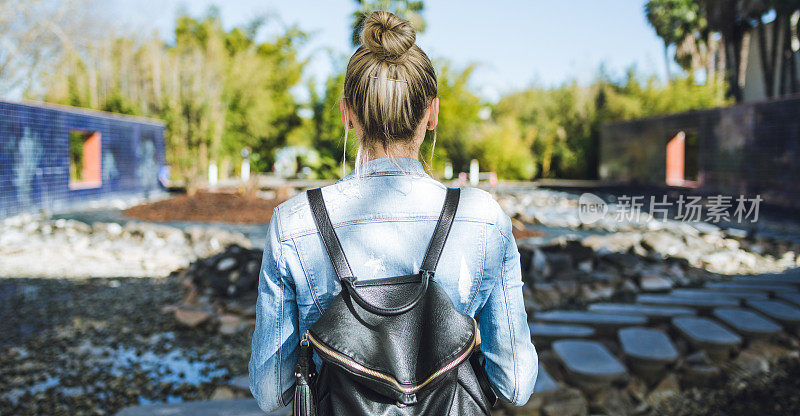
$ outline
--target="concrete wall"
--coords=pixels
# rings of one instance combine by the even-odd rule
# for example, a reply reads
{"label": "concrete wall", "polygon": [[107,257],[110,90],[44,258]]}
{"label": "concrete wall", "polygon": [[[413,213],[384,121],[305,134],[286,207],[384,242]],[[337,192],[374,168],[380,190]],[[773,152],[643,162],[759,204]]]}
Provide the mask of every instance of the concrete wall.
{"label": "concrete wall", "polygon": [[779,100],[747,103],[730,107],[696,111],[604,125],[601,132],[599,174],[602,179],[650,185],[664,186],[666,173],[666,148],[668,141],[682,130],[689,136],[695,135],[697,142],[697,185],[699,190],[735,196],[760,194],[768,203],[791,208],[800,208],[800,96],[792,96]]}
{"label": "concrete wall", "polygon": [[[31,102],[15,103],[0,100],[0,218],[23,212],[29,212],[41,209],[62,210],[79,203],[112,195],[142,193],[157,186],[157,174],[159,167],[165,163],[164,138],[164,124],[158,120],[130,117],[96,111]],[[69,134],[73,129],[100,133],[101,157],[101,183],[85,188],[70,186],[69,159]]]}

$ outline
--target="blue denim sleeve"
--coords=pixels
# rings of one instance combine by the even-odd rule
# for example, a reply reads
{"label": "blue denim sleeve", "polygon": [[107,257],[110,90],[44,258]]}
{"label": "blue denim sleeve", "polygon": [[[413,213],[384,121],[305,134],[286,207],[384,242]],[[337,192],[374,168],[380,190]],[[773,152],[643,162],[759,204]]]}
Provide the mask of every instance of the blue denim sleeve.
{"label": "blue denim sleeve", "polygon": [[298,312],[295,297],[295,286],[286,266],[285,255],[279,236],[280,219],[279,210],[276,209],[270,221],[259,277],[256,311],[256,323],[252,341],[249,365],[249,387],[259,406],[266,412],[273,411],[287,405],[293,396],[293,386],[294,382],[293,367],[296,363],[299,339]]}
{"label": "blue denim sleeve", "polygon": [[522,406],[528,401],[532,393],[538,372],[538,357],[532,342],[523,301],[520,256],[512,231],[510,219],[499,207],[497,240],[488,240],[489,244],[496,243],[501,254],[497,264],[497,278],[486,302],[479,313],[481,337],[482,341],[481,349],[486,357],[486,370],[494,388],[500,397],[517,406]]}

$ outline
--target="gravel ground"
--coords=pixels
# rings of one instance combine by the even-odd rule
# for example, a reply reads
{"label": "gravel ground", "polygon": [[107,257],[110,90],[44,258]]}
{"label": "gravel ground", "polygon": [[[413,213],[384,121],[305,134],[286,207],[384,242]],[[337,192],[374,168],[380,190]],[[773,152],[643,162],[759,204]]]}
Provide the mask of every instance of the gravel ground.
{"label": "gravel ground", "polygon": [[697,389],[691,391],[671,400],[653,411],[653,415],[698,416],[714,415],[723,416],[734,415],[743,416],[784,415],[800,415],[800,361],[793,359],[784,359],[777,364],[775,371],[755,377],[744,379],[734,379],[721,388],[713,390]]}
{"label": "gravel ground", "polygon": [[245,331],[229,336],[222,336],[203,329],[184,329],[178,326],[173,316],[160,311],[163,306],[177,302],[182,295],[177,278],[132,278],[75,280],[52,279],[7,279],[0,280],[0,415],[111,415],[126,406],[142,403],[183,401],[208,399],[217,387],[223,385],[234,375],[246,374],[252,331]]}

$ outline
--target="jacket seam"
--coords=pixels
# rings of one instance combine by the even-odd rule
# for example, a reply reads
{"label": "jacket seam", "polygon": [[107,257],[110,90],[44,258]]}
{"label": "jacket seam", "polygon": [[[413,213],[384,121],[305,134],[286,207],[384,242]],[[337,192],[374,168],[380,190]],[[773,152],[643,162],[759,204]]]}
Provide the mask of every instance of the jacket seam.
{"label": "jacket seam", "polygon": [[483,277],[486,264],[486,260],[487,252],[486,247],[488,242],[486,237],[487,237],[486,227],[482,227],[483,229],[483,235],[484,239],[483,244],[480,245],[482,251],[481,262],[481,267],[479,268],[478,281],[476,286],[472,294],[467,310],[471,311],[478,293],[480,292],[480,288],[482,284]]}
{"label": "jacket seam", "polygon": [[[332,224],[334,228],[344,226],[380,222],[413,222],[421,220],[437,221],[440,216],[438,216],[421,216],[399,217],[390,217],[368,218],[353,220],[348,220],[337,222]],[[282,241],[318,233],[317,228],[306,228],[280,237]],[[492,221],[476,217],[469,217],[463,216],[461,217],[454,218],[453,222],[462,221],[493,225]]]}
{"label": "jacket seam", "polygon": [[291,238],[300,263],[301,268],[303,269],[303,273],[309,286],[310,291],[316,307],[321,315],[323,312],[320,304],[318,298],[315,288],[314,279],[310,270],[306,266],[302,255],[301,255],[299,246],[294,238]]}
{"label": "jacket seam", "polygon": [[[283,247],[283,241],[279,241],[278,247],[279,249],[278,258],[276,261],[276,269],[279,275],[280,289],[280,293],[278,302],[279,312],[277,322],[277,327],[278,336],[276,340],[277,345],[276,376],[276,388],[275,390],[278,403],[284,408],[287,404],[283,402],[282,369],[282,353],[283,343],[281,342],[282,336],[282,325],[284,317],[284,300],[285,292],[283,273],[281,266],[284,260]],[[273,214],[275,217],[277,230],[279,236],[281,231],[280,220],[280,212],[276,206]]]}
{"label": "jacket seam", "polygon": [[[510,246],[506,245],[503,254],[503,259],[501,267],[501,284],[509,329],[510,344],[512,352],[513,369],[514,387],[512,395],[512,401],[516,404],[518,397],[519,389],[518,385],[519,381],[518,368],[518,362],[516,354],[516,341],[514,323],[511,315],[511,311],[508,299],[506,280],[507,253]],[[510,244],[510,240],[505,236],[500,227],[497,227],[500,232],[500,235],[507,239]]]}
{"label": "jacket seam", "polygon": [[408,176],[424,178],[432,178],[427,173],[419,172],[395,171],[379,171],[375,172],[368,173],[358,176],[353,176],[341,178],[340,180],[336,181],[336,183],[340,183],[354,179],[374,177],[391,176]]}

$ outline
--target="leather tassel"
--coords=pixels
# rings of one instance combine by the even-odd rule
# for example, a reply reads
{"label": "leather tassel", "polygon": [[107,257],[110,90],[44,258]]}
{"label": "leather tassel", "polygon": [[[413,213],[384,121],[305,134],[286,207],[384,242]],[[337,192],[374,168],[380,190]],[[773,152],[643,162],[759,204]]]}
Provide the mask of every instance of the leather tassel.
{"label": "leather tassel", "polygon": [[317,416],[316,407],[311,385],[313,377],[316,375],[315,366],[312,360],[312,356],[313,350],[305,338],[301,341],[297,364],[295,370],[296,383],[295,388],[293,406],[293,416]]}

